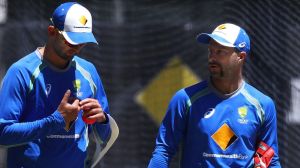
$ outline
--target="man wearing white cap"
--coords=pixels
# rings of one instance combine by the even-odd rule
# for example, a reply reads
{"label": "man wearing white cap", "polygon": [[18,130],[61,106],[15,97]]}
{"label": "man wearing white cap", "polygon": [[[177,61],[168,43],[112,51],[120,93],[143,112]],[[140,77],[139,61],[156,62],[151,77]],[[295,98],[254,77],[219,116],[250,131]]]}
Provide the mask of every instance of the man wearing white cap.
{"label": "man wearing white cap", "polygon": [[48,27],[48,40],[45,46],[37,48],[35,51],[16,62],[9,69],[3,80],[0,92],[0,145],[8,146],[7,159],[7,167],[35,167],[64,168],[69,167],[76,168],[80,168],[84,167],[87,154],[87,149],[89,142],[88,135],[92,132],[96,133],[98,141],[105,144],[110,137],[111,133],[110,121],[112,120],[109,114],[109,110],[107,98],[99,75],[93,64],[79,57],[78,55],[80,51],[86,44],[91,43],[98,44],[92,32],[92,18],[90,12],[80,4],[72,2],[68,2],[57,7],[52,16],[51,23]]}
{"label": "man wearing white cap", "polygon": [[273,101],[268,97],[247,83],[243,78],[242,69],[246,59],[250,52],[250,40],[245,30],[234,24],[226,23],[217,27],[211,34],[203,33],[197,37],[197,42],[208,44],[208,69],[210,73],[210,78],[194,85],[180,90],[174,95],[169,105],[166,115],[161,124],[156,141],[156,146],[149,164],[148,168],[163,168],[168,167],[173,156],[177,151],[179,144],[182,145],[181,163],[181,167],[185,168],[228,167],[232,168],[245,167],[281,167],[279,163],[276,121],[276,110]]}

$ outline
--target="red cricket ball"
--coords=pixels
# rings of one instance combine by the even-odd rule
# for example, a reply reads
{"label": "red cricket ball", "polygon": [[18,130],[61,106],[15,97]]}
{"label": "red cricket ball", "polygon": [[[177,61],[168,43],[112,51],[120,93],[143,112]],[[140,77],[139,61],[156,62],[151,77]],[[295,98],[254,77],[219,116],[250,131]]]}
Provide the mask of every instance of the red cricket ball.
{"label": "red cricket ball", "polygon": [[96,119],[90,119],[86,118],[89,116],[85,116],[83,113],[82,117],[82,120],[87,124],[94,124],[96,121]]}

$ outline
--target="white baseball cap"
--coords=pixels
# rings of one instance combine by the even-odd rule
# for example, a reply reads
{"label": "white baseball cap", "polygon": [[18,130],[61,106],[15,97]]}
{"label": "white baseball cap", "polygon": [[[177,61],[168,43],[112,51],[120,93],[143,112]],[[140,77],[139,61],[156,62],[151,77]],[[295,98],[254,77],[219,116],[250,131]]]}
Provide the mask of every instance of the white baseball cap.
{"label": "white baseball cap", "polygon": [[202,33],[196,37],[198,42],[208,44],[211,39],[215,40],[215,41],[224,46],[230,47],[234,47],[240,51],[245,51],[248,55],[250,51],[250,40],[245,30],[238,26],[230,23],[227,23],[217,26],[211,34],[206,33]]}
{"label": "white baseball cap", "polygon": [[76,45],[84,43],[94,43],[98,44],[92,32],[92,18],[90,13],[86,8],[79,4],[75,2],[66,2],[68,3],[64,3],[57,7],[53,13],[51,20],[54,26],[55,27],[60,30],[66,40],[71,44]]}

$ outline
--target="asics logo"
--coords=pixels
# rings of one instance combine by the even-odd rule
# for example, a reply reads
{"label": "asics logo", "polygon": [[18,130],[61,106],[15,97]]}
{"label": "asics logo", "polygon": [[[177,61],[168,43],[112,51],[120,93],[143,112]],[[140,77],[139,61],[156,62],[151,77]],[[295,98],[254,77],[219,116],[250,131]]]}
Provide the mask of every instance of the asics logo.
{"label": "asics logo", "polygon": [[207,112],[204,114],[204,118],[209,118],[215,113],[215,109],[213,108],[209,108]]}
{"label": "asics logo", "polygon": [[243,42],[237,45],[239,46],[237,47],[242,48],[246,46],[246,42]]}
{"label": "asics logo", "polygon": [[51,91],[51,84],[47,84],[46,87],[46,88],[45,92],[48,97]]}

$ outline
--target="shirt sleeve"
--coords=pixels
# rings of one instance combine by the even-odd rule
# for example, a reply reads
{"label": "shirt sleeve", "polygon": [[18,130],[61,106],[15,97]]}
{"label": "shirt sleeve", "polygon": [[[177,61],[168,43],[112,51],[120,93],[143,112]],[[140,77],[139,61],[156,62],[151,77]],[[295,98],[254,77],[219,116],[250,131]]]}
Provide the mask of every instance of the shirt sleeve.
{"label": "shirt sleeve", "polygon": [[274,156],[272,159],[269,167],[277,167],[275,168],[281,167],[279,159],[278,149],[277,130],[277,126],[276,109],[274,104],[272,100],[271,99],[267,99],[267,102],[264,108],[265,114],[265,119],[263,123],[262,124],[261,131],[259,135],[259,141],[263,141],[265,143],[273,149],[275,153],[274,152]]}
{"label": "shirt sleeve", "polygon": [[0,93],[0,143],[2,145],[16,145],[28,142],[37,139],[42,138],[64,127],[65,123],[63,118],[59,112],[55,112],[51,115],[43,119],[31,122],[20,122],[20,118],[25,108],[27,92],[27,85],[25,80],[29,78],[21,71],[19,67],[13,65],[8,71],[3,80],[1,84]]}
{"label": "shirt sleeve", "polygon": [[168,108],[165,116],[160,126],[158,134],[156,140],[156,145],[149,164],[147,168],[155,168],[159,167],[162,168],[168,168],[172,158],[178,149],[178,145],[181,141],[185,131],[186,123],[186,113],[188,109],[186,101],[187,97],[184,90],[180,90],[172,98]]}

